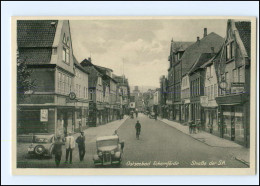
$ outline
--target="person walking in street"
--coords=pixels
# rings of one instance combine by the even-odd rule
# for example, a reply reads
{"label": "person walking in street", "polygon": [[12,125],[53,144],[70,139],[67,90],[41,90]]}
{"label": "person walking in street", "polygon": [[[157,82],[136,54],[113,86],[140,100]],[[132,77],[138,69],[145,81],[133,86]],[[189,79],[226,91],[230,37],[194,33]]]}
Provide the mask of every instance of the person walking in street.
{"label": "person walking in street", "polygon": [[197,119],[197,122],[196,127],[199,134],[201,131],[201,120],[199,119]]}
{"label": "person walking in street", "polygon": [[138,116],[138,111],[136,111],[136,119]]}
{"label": "person walking in street", "polygon": [[65,139],[66,155],[66,159],[65,163],[68,163],[68,159],[70,156],[70,164],[72,164],[72,156],[73,150],[75,147],[75,140],[73,136],[72,137],[72,133],[69,133],[69,134]]}
{"label": "person walking in street", "polygon": [[194,121],[193,120],[189,122],[189,133],[192,134],[193,133]]}
{"label": "person walking in street", "polygon": [[53,151],[54,156],[55,154],[55,159],[56,167],[59,167],[62,155],[62,145],[64,145],[64,141],[63,143],[60,136],[57,136],[57,138],[54,144]]}
{"label": "person walking in street", "polygon": [[136,132],[136,137],[139,141],[139,137],[141,130],[141,125],[138,119],[137,122],[135,126]]}
{"label": "person walking in street", "polygon": [[85,138],[83,130],[80,135],[76,140],[76,142],[78,145],[79,153],[79,157],[80,161],[83,161],[85,154]]}

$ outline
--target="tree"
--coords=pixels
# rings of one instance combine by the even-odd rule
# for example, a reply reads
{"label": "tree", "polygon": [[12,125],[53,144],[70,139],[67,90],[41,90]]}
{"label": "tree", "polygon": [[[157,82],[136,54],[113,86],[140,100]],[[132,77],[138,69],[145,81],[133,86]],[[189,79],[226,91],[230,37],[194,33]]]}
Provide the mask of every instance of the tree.
{"label": "tree", "polygon": [[17,103],[21,103],[21,101],[23,101],[25,97],[25,93],[29,91],[33,91],[35,87],[35,80],[31,80],[30,78],[32,71],[27,68],[27,64],[24,62],[26,61],[25,59],[21,59],[18,53],[17,58]]}

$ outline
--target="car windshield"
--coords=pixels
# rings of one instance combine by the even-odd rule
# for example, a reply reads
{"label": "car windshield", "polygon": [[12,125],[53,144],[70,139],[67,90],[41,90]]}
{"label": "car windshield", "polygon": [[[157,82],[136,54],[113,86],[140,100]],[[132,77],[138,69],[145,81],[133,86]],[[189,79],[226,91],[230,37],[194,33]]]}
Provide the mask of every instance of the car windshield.
{"label": "car windshield", "polygon": [[35,136],[34,139],[35,143],[47,143],[51,142],[51,137],[49,136]]}
{"label": "car windshield", "polygon": [[116,146],[118,144],[118,140],[116,139],[114,140],[107,140],[97,141],[97,146],[99,147],[112,146]]}

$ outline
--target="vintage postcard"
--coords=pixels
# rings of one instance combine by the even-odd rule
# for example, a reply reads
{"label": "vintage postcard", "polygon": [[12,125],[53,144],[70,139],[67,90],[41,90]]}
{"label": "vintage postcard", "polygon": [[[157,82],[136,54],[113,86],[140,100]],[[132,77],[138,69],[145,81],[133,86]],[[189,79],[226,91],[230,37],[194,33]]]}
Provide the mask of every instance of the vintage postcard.
{"label": "vintage postcard", "polygon": [[255,174],[256,162],[256,88],[256,17],[207,17],[12,17],[12,66],[13,72],[12,91],[13,95],[12,154],[12,169],[14,175],[250,175]]}

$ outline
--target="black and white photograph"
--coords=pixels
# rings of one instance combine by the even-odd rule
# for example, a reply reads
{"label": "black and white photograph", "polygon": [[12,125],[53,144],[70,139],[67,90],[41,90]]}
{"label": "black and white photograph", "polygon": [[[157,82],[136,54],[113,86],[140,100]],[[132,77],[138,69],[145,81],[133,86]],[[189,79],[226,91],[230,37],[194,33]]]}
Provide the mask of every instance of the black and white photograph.
{"label": "black and white photograph", "polygon": [[69,169],[73,168],[88,169],[120,169],[131,168],[140,169],[151,168],[155,169],[166,168],[172,169],[185,168],[241,168],[246,170],[250,168],[250,150],[253,145],[250,130],[255,124],[250,115],[251,98],[250,89],[252,84],[251,79],[252,55],[252,28],[255,28],[255,20],[250,17],[241,18],[179,19],[166,19],[162,18],[150,19],[141,18],[117,19],[59,19],[46,18],[40,19],[18,17],[15,21],[16,49],[16,122],[15,126],[16,150],[16,168],[20,170],[27,169]]}

